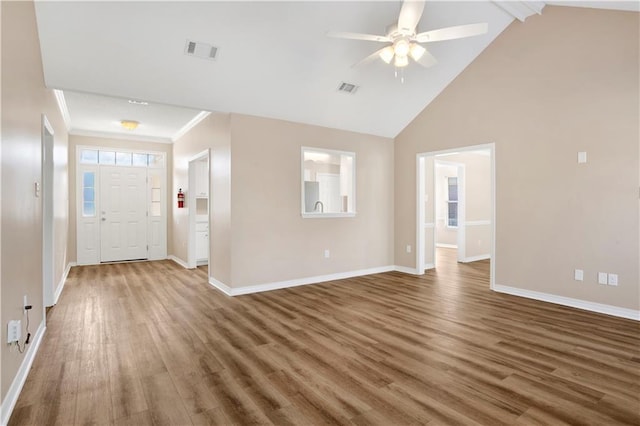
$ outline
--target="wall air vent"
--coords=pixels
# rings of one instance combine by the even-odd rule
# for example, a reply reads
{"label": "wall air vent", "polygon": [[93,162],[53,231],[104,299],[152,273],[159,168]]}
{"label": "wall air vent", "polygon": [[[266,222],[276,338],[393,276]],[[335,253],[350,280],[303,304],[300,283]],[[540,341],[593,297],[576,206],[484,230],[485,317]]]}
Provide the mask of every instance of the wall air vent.
{"label": "wall air vent", "polygon": [[355,94],[359,87],[354,84],[350,83],[343,82],[339,85],[338,90],[340,92],[342,92],[350,94]]}
{"label": "wall air vent", "polygon": [[217,59],[218,48],[209,44],[195,41],[187,40],[185,47],[185,54],[189,56],[193,56],[204,59],[213,60]]}

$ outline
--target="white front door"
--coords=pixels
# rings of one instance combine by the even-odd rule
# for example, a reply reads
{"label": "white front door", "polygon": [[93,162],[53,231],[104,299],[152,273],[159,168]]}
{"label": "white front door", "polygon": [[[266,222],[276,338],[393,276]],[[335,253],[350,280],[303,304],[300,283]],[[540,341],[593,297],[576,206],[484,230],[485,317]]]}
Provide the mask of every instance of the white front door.
{"label": "white front door", "polygon": [[148,259],[147,236],[147,167],[134,167],[100,166],[100,244],[101,262],[143,259]]}

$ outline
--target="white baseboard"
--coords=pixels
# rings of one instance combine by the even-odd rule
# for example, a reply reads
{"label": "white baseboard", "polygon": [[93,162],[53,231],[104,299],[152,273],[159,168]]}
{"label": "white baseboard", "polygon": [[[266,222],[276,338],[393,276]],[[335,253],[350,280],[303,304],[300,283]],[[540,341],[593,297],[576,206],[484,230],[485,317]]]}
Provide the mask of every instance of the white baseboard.
{"label": "white baseboard", "polygon": [[173,255],[170,255],[166,258],[173,261],[179,265],[186,269],[190,269],[187,263],[181,259]]}
{"label": "white baseboard", "polygon": [[45,321],[43,319],[34,336],[32,342],[31,342],[15,377],[1,405],[1,417],[0,424],[3,426],[7,425],[14,408],[25,382],[30,369],[32,365],[42,340],[46,327]]}
{"label": "white baseboard", "polygon": [[222,282],[218,280],[213,277],[209,276],[209,284],[211,285],[222,292],[228,296],[232,296],[236,295],[233,292],[234,289],[228,286]]}
{"label": "white baseboard", "polygon": [[[394,265],[393,268],[394,271],[415,275],[421,275],[419,271],[415,268],[408,267],[399,265]],[[425,268],[426,270],[426,265]]]}
{"label": "white baseboard", "polygon": [[433,263],[428,263],[424,265],[425,270],[435,269],[433,268],[435,268],[435,264]]}
{"label": "white baseboard", "polygon": [[437,243],[436,242],[436,247],[441,248],[449,248],[456,249],[459,247],[455,244]]}
{"label": "white baseboard", "polygon": [[235,296],[287,288],[305,285],[314,284],[330,281],[350,278],[367,275],[388,272],[395,270],[396,266],[386,266],[353,271],[317,276],[303,278],[262,284],[233,288],[219,281],[212,277],[209,277],[209,283],[224,293],[230,296]]}
{"label": "white baseboard", "polygon": [[493,289],[494,291],[546,302],[572,307],[580,309],[609,315],[633,320],[640,321],[640,311],[587,301],[561,296],[496,284]]}
{"label": "white baseboard", "polygon": [[483,254],[481,255],[473,256],[464,258],[463,263],[476,262],[474,261],[486,260],[491,258],[490,254]]}
{"label": "white baseboard", "polygon": [[60,281],[55,291],[54,296],[54,305],[58,303],[58,300],[62,292],[67,279],[71,268],[77,264],[74,262],[69,262],[66,267],[64,271]]}

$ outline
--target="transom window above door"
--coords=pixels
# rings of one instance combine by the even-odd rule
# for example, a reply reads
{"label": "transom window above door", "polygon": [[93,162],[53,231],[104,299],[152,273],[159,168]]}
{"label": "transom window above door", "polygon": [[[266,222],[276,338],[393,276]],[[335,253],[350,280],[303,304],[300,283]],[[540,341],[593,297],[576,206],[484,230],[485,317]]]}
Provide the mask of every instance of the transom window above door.
{"label": "transom window above door", "polygon": [[88,149],[84,148],[80,150],[79,160],[81,164],[95,164],[117,166],[150,167],[151,168],[163,168],[165,165],[165,155],[162,153],[152,153],[108,150],[96,149]]}

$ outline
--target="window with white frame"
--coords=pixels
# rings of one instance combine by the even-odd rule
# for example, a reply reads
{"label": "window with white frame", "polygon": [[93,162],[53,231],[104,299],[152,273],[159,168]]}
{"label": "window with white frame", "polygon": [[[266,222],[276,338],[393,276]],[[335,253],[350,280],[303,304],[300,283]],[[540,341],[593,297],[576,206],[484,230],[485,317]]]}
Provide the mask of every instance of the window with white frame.
{"label": "window with white frame", "polygon": [[458,227],[458,177],[447,177],[447,227]]}

